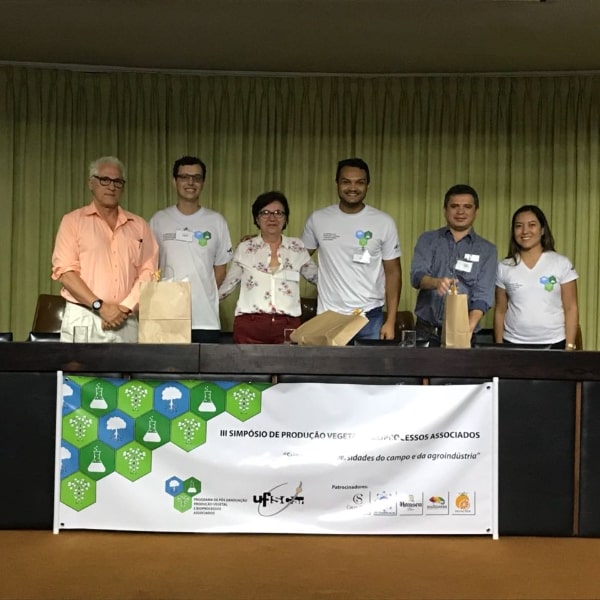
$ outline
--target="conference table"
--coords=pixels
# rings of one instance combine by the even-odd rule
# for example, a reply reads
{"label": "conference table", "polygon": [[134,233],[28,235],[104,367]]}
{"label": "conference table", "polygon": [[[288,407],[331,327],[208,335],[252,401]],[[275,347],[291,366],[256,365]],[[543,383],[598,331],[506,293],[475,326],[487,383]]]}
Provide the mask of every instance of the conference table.
{"label": "conference table", "polygon": [[315,347],[286,345],[184,344],[67,344],[56,342],[9,342],[0,344],[0,380],[2,415],[0,422],[0,479],[4,487],[0,502],[0,529],[48,529],[52,527],[57,372],[127,378],[224,380],[284,383],[310,382],[397,385],[434,385],[475,384],[499,377],[499,535],[580,536],[593,537],[600,536],[600,476],[600,352],[572,352],[491,347],[469,349],[411,348],[388,346]]}

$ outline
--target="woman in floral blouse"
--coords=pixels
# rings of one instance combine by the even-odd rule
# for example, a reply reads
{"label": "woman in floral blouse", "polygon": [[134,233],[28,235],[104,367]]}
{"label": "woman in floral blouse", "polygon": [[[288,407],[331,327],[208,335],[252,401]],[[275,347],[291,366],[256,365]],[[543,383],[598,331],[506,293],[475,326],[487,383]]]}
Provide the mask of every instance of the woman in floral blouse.
{"label": "woman in floral blouse", "polygon": [[260,194],[252,206],[253,219],[261,234],[241,242],[236,249],[227,275],[219,289],[220,299],[226,298],[240,283],[240,293],[236,307],[233,328],[233,339],[235,343],[247,343],[277,344],[284,342],[284,329],[296,329],[301,324],[300,275],[313,284],[317,282],[317,268],[301,240],[283,235],[289,219],[289,207],[287,199],[281,192],[272,191]]}

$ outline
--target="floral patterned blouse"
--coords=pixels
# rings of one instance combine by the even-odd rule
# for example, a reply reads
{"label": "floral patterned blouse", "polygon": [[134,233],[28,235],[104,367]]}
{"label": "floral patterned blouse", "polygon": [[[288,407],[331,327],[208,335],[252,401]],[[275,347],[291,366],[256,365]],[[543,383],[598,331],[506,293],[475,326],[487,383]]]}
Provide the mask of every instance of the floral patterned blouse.
{"label": "floral patterned blouse", "polygon": [[270,268],[271,256],[271,246],[263,240],[263,236],[259,235],[240,243],[236,249],[226,277],[219,289],[219,296],[221,300],[228,295],[240,284],[240,292],[234,315],[254,313],[283,314],[290,316],[301,316],[300,289],[300,275],[315,285],[317,281],[317,266],[312,260],[302,241],[298,238],[284,236],[277,251],[279,265],[276,269]]}

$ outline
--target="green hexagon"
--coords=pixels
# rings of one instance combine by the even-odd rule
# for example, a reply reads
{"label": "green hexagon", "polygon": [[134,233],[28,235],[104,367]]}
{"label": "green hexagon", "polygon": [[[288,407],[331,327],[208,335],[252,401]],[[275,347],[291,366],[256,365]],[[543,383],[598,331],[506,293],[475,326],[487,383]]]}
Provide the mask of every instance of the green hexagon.
{"label": "green hexagon", "polygon": [[141,416],[136,419],[134,427],[135,431],[134,435],[135,439],[139,444],[152,450],[170,442],[170,423],[169,419],[157,411],[152,410]]}
{"label": "green hexagon", "polygon": [[81,448],[87,445],[96,439],[98,435],[98,418],[81,408],[80,408],[63,417],[62,422],[62,437],[76,447]]}
{"label": "green hexagon", "polygon": [[118,388],[117,395],[117,405],[120,410],[129,415],[135,418],[151,410],[153,405],[153,389],[147,382],[134,380],[126,383]]}
{"label": "green hexagon", "polygon": [[201,418],[189,411],[177,417],[171,423],[171,442],[188,452],[205,443],[206,439],[206,435],[207,423]]}
{"label": "green hexagon", "polygon": [[173,498],[173,505],[176,510],[182,513],[189,511],[192,507],[193,503],[192,497],[191,497],[185,493],[181,493]]}
{"label": "green hexagon", "polygon": [[151,472],[152,463],[152,456],[150,450],[136,442],[132,442],[117,450],[116,455],[116,472],[131,481],[137,480]]}
{"label": "green hexagon", "polygon": [[184,490],[182,493],[192,497],[201,493],[201,488],[202,484],[197,478],[191,477],[187,479],[183,482]]}
{"label": "green hexagon", "polygon": [[225,390],[213,383],[209,382],[202,382],[190,391],[190,407],[191,411],[200,416],[207,421],[225,412],[225,401],[226,399]]}
{"label": "green hexagon", "polygon": [[259,414],[261,410],[262,395],[261,391],[249,384],[242,383],[227,390],[226,395],[226,411],[233,416],[237,418],[241,421],[245,421]]}
{"label": "green hexagon", "polygon": [[96,502],[96,482],[85,474],[78,471],[61,481],[60,501],[78,512],[90,506]]}
{"label": "green hexagon", "polygon": [[117,389],[113,384],[105,380],[95,379],[82,386],[81,397],[83,408],[96,415],[101,416],[115,409],[117,405]]}
{"label": "green hexagon", "polygon": [[109,475],[115,471],[115,450],[101,441],[97,440],[81,449],[79,456],[79,469],[84,473],[94,480],[97,481]]}

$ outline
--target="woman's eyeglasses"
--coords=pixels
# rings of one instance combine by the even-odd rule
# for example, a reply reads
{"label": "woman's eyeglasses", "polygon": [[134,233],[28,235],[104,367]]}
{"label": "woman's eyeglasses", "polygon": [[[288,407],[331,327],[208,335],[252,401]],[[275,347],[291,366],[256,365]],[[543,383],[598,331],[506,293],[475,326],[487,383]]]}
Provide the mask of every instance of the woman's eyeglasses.
{"label": "woman's eyeglasses", "polygon": [[284,218],[285,216],[285,212],[281,210],[272,210],[274,211],[266,210],[262,210],[260,211],[259,211],[258,215],[263,218],[269,218],[267,217],[273,216],[278,219]]}

